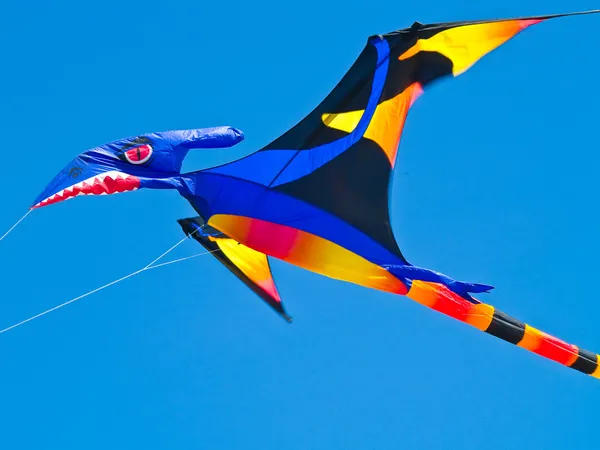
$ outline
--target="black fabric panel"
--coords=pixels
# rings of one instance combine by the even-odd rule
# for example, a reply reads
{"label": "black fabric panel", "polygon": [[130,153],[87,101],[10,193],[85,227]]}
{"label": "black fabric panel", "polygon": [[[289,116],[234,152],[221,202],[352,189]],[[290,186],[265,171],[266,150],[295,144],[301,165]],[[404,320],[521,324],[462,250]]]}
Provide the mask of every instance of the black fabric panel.
{"label": "black fabric panel", "polygon": [[300,122],[281,136],[260,150],[287,149],[308,149],[335,140],[333,136],[327,137],[330,129],[322,123],[322,113],[338,113],[365,109],[371,93],[372,82],[377,60],[377,51],[372,45],[367,44],[353,65],[338,84],[326,98],[309,114]]}
{"label": "black fabric panel", "polygon": [[493,316],[492,322],[487,329],[486,332],[499,338],[514,344],[518,344],[523,339],[525,331],[525,324],[522,322],[500,311],[495,310]]}
{"label": "black fabric panel", "polygon": [[390,61],[385,88],[379,102],[383,102],[392,98],[405,91],[407,87],[416,82],[425,87],[434,81],[452,74],[453,62],[442,54],[435,52],[426,52],[422,51],[404,61],[397,58],[406,51],[403,47],[402,51],[396,52],[390,56]]}
{"label": "black fabric panel", "polygon": [[296,180],[271,188],[309,203],[336,216],[365,233],[393,253],[404,259],[393,236],[388,213],[388,189],[391,167],[387,156],[375,142],[367,139],[362,139],[337,157],[308,175]]}
{"label": "black fabric panel", "polygon": [[[309,203],[335,215],[368,235],[377,242],[404,260],[393,235],[389,219],[389,185],[391,173],[391,165],[383,150],[375,142],[363,138],[353,146],[320,168],[302,178],[273,188]],[[326,99],[310,114],[297,125],[264,149],[295,149],[306,151],[316,146],[333,142],[346,136],[346,132],[328,127],[322,123],[322,113],[340,113],[360,110],[366,107],[371,90],[377,54],[375,46],[368,44],[351,69]],[[380,102],[393,98],[417,80],[423,87],[432,80],[453,72],[451,60],[438,53],[422,52],[403,62],[397,57],[416,42],[416,35],[401,38],[395,35],[390,42],[391,48],[388,74]]]}
{"label": "black fabric panel", "polygon": [[[344,135],[334,134],[331,129],[323,124],[322,115],[326,113],[341,113],[365,109],[371,93],[373,77],[376,68],[377,52],[373,44],[367,44],[353,65],[334,89],[318,106],[299,123],[261,150],[288,149],[308,150],[317,146],[331,142]],[[425,86],[434,80],[452,73],[452,61],[437,52],[421,52],[406,60],[399,61],[398,57],[412,46],[422,34],[410,33],[385,37],[390,47],[389,69],[385,88],[379,103],[393,98],[415,82]]]}
{"label": "black fabric panel", "polygon": [[[364,138],[334,159],[305,177],[274,188],[333,214],[364,232],[384,247],[405,260],[395,240],[389,221],[389,185],[391,173],[391,166],[385,152],[374,142]],[[376,59],[376,50],[371,44],[367,46],[352,68],[329,96],[308,116],[301,123],[265,148],[300,149],[305,151],[316,146],[335,141],[347,135],[344,131],[332,129],[323,124],[321,116],[325,113],[339,113],[364,109],[368,101]],[[380,102],[393,98],[417,80],[424,86],[432,80],[452,72],[452,62],[439,53],[422,52],[407,60],[401,61],[397,57],[416,42],[414,38],[408,38],[400,43],[393,41],[387,79]]]}
{"label": "black fabric panel", "polygon": [[598,356],[597,354],[583,349],[579,349],[578,354],[578,358],[570,367],[574,369],[589,375],[595,371],[598,366]]}

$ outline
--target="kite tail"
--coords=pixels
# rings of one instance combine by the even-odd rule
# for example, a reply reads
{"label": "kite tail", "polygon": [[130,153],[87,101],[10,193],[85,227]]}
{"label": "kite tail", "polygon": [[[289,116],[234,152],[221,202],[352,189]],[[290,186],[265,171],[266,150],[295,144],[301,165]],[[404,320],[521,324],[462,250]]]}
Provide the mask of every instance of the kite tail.
{"label": "kite tail", "polygon": [[473,303],[459,296],[440,284],[414,280],[406,296],[430,308],[466,323],[480,330],[566,366],[596,378],[600,378],[599,358],[598,354],[582,349],[543,332],[504,313],[485,303]]}

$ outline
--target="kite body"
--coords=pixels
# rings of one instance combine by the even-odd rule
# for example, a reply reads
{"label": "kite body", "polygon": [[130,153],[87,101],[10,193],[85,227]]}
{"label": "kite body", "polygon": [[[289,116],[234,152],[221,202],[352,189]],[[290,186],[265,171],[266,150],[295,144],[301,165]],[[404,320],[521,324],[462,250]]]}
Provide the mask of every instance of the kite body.
{"label": "kite body", "polygon": [[415,23],[411,28],[369,38],[363,52],[333,91],[302,121],[262,149],[241,159],[217,167],[186,174],[180,174],[183,159],[190,149],[228,147],[244,139],[241,131],[230,127],[151,134],[114,142],[83,153],[64,169],[34,202],[36,208],[80,195],[116,193],[141,188],[176,189],[188,201],[200,216],[178,221],[184,232],[196,239],[243,282],[287,320],[291,320],[284,309],[269,266],[269,257],[276,258],[322,275],[383,291],[402,295],[500,338],[565,365],[600,378],[598,355],[562,341],[521,322],[476,299],[471,295],[491,291],[491,286],[460,281],[435,271],[410,264],[400,250],[390,225],[389,210],[390,181],[406,116],[414,101],[436,80],[461,75],[482,57],[530,26],[556,16],[545,16],[510,20],[446,23],[427,25]]}
{"label": "kite body", "polygon": [[181,194],[188,199],[201,217],[179,221],[183,230],[215,253],[222,262],[275,309],[288,319],[273,281],[267,255],[329,277],[396,294],[400,294],[488,333],[579,371],[599,377],[598,355],[553,337],[476,300],[470,295],[490,291],[491,286],[458,281],[432,270],[413,266],[402,255],[390,226],[388,204],[389,184],[405,119],[412,104],[433,81],[462,74],[483,56],[530,26],[556,16],[486,22],[468,22],[427,25],[416,24],[409,29],[371,38],[355,63],[328,97],[301,122],[264,148],[238,161],[183,176]]}
{"label": "kite body", "polygon": [[369,38],[364,49],[354,64],[327,98],[301,122],[264,148],[242,159],[220,166],[182,176],[180,193],[187,198],[206,223],[230,238],[254,250],[330,277],[397,294],[408,294],[414,281],[441,285],[467,302],[479,303],[470,295],[490,291],[492,286],[458,281],[432,270],[411,265],[401,253],[390,225],[389,214],[389,186],[405,119],[412,104],[430,84],[442,78],[462,74],[484,55],[544,17],[488,22],[467,22],[430,25],[414,24],[411,28]]}

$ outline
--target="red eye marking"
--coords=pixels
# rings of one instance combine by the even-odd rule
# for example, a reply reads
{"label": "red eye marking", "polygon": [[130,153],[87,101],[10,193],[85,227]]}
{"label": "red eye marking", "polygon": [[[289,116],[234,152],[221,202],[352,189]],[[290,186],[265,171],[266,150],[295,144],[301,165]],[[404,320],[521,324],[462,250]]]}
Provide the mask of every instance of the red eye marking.
{"label": "red eye marking", "polygon": [[152,148],[149,144],[145,144],[140,146],[127,150],[124,155],[127,161],[133,164],[138,165],[143,164],[149,160],[153,152]]}

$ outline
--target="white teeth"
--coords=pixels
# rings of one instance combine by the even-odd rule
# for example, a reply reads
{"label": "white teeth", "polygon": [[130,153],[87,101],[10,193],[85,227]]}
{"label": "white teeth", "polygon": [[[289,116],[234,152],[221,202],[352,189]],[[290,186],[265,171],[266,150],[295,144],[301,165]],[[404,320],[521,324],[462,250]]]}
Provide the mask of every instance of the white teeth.
{"label": "white teeth", "polygon": [[126,174],[116,171],[111,171],[104,173],[96,177],[99,181],[103,182],[106,178],[112,179],[110,180],[115,181],[119,178],[123,178],[127,175]]}
{"label": "white teeth", "polygon": [[[79,182],[56,193],[42,201],[38,204],[44,204],[48,202],[52,202],[58,199],[64,199],[65,194],[69,196],[65,199],[67,200],[82,195],[94,195],[93,192],[83,192],[84,184],[85,184],[91,187],[96,183],[103,183],[107,177],[112,181],[117,181],[119,178],[124,179],[128,176],[120,171],[112,171],[106,172]],[[105,191],[98,195],[109,195]],[[77,188],[79,191],[75,196],[73,194]],[[137,190],[137,187],[132,189],[133,190]]]}

